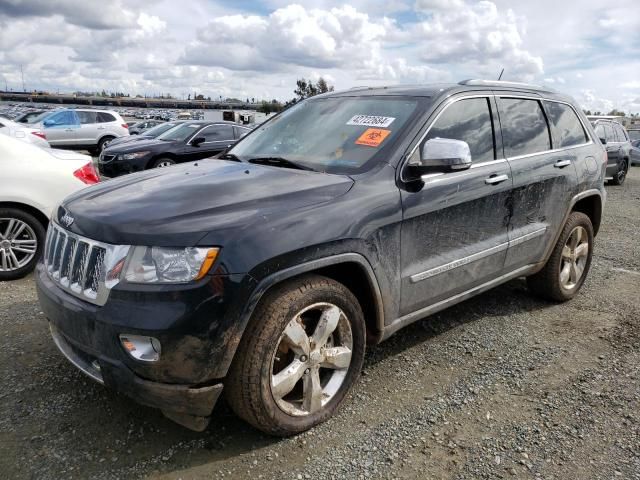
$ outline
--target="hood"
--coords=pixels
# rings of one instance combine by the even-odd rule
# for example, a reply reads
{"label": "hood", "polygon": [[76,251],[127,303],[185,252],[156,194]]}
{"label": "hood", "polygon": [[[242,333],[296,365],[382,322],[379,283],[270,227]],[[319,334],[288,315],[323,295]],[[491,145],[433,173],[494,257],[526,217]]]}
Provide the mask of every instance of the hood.
{"label": "hood", "polygon": [[131,141],[108,146],[104,153],[112,154],[116,154],[140,151],[146,149],[166,148],[174,143],[173,141],[166,141],[146,137],[138,141]]}
{"label": "hood", "polygon": [[67,214],[73,217],[72,231],[95,240],[116,244],[168,246],[193,246],[208,233],[215,231],[226,237],[233,236],[233,230],[250,228],[256,222],[268,222],[272,215],[281,217],[291,211],[331,200],[347,192],[353,184],[351,177],[212,159],[161,169],[155,169],[110,180],[67,198],[57,212],[57,219]]}
{"label": "hood", "polygon": [[133,135],[118,137],[112,140],[109,144],[108,148],[112,148],[118,145],[125,144],[123,143],[137,142],[149,139],[152,137],[147,137],[142,134],[138,135]]}

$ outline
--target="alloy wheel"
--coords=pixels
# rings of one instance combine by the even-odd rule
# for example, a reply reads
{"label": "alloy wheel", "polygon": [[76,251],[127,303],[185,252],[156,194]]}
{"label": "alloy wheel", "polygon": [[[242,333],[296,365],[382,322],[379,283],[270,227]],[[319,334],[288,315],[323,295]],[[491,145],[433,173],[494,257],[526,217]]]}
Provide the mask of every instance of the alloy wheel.
{"label": "alloy wheel", "polygon": [[351,363],[353,340],[350,322],[343,311],[338,307],[330,303],[317,303],[303,309],[290,320],[281,336],[271,362],[271,392],[277,404],[285,413],[296,416],[302,416],[316,413],[333,398],[343,384]]}
{"label": "alloy wheel", "polygon": [[9,272],[17,270],[23,267],[33,260],[37,251],[37,238],[34,230],[24,221],[14,218],[0,218],[0,272]]}
{"label": "alloy wheel", "polygon": [[157,168],[163,168],[168,167],[173,165],[175,163],[168,161],[163,161],[157,164]]}
{"label": "alloy wheel", "polygon": [[560,284],[564,289],[569,290],[575,289],[583,276],[589,253],[589,239],[588,234],[585,228],[581,226],[576,226],[571,232],[562,251],[562,257],[560,269]]}
{"label": "alloy wheel", "polygon": [[624,182],[628,170],[627,161],[623,160],[622,164],[619,169],[617,173],[617,180],[620,184]]}

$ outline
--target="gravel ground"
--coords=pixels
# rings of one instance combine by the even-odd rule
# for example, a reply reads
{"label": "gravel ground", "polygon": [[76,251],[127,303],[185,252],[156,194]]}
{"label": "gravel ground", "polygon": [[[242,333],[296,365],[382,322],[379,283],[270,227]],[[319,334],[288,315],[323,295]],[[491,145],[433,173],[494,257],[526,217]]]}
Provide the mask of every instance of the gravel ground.
{"label": "gravel ground", "polygon": [[45,319],[38,307],[32,277],[0,286],[0,470],[6,478],[100,478],[161,478],[165,479],[258,478],[304,479],[317,478],[449,478],[640,479],[640,247],[636,239],[640,231],[640,168],[635,168],[623,187],[608,187],[609,197],[589,279],[578,298],[559,306],[530,297],[522,280],[514,281],[403,330],[382,345],[369,349],[361,380],[348,402],[335,418],[309,432],[286,440],[266,437],[239,421],[222,401],[217,405],[210,428],[201,434],[178,427],[153,409],[145,408],[86,379],[62,358],[50,339]]}

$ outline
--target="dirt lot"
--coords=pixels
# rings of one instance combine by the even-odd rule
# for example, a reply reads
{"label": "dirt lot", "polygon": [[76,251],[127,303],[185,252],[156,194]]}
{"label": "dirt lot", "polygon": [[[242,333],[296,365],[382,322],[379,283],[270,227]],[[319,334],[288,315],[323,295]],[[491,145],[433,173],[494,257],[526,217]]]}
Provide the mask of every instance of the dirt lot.
{"label": "dirt lot", "polygon": [[205,433],[190,432],[165,419],[158,411],[142,407],[86,379],[59,354],[49,337],[46,320],[38,308],[32,277],[0,286],[0,470],[6,478],[183,478],[286,478],[449,478],[640,479],[640,197],[640,168],[634,169],[624,187],[608,187],[609,199],[589,278],[580,296],[567,304],[557,305],[531,298],[520,279],[411,326],[368,353],[360,384],[337,417],[308,433],[284,440],[266,437],[235,418],[223,401],[216,407],[214,421]]}

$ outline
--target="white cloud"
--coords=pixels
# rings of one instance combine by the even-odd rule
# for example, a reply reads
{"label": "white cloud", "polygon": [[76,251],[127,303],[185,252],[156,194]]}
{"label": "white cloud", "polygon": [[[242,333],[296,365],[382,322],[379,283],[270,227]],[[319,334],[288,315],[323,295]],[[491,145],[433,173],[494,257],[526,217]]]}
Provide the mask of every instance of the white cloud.
{"label": "white cloud", "polygon": [[[417,6],[432,14],[427,19],[421,22],[412,29],[410,35],[420,41],[423,46],[421,56],[424,61],[436,63],[467,62],[473,64],[484,65],[491,64],[504,67],[508,70],[510,76],[519,79],[530,78],[543,72],[543,62],[541,58],[532,54],[523,48],[522,36],[525,31],[522,19],[518,18],[512,10],[500,11],[494,2],[486,1],[470,4],[464,4],[459,0],[452,3],[442,1],[418,1]],[[438,10],[429,11],[435,5]]]}
{"label": "white cloud", "polygon": [[615,6],[587,0],[577,8],[575,2],[507,0],[390,0],[382,2],[355,0],[271,0],[232,2],[217,0],[192,0],[180,3],[169,0],[0,0],[0,83],[6,80],[10,88],[21,88],[20,64],[22,65],[27,89],[128,91],[132,94],[171,93],[178,96],[195,91],[211,97],[226,96],[290,99],[297,78],[325,78],[339,90],[363,84],[371,85],[455,81],[465,78],[495,78],[505,68],[503,79],[545,82],[598,109],[639,109],[640,17],[629,13],[637,10],[637,0],[618,0]]}

